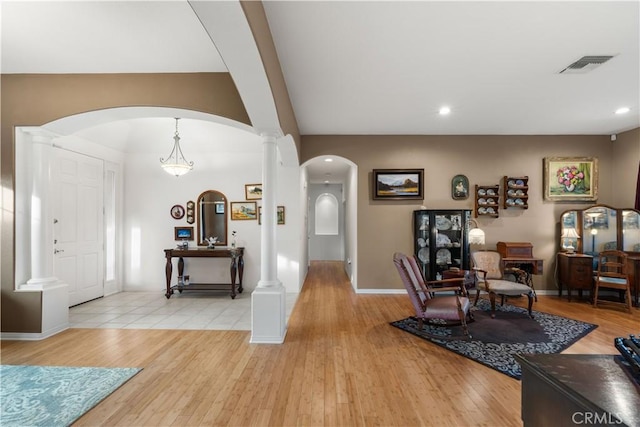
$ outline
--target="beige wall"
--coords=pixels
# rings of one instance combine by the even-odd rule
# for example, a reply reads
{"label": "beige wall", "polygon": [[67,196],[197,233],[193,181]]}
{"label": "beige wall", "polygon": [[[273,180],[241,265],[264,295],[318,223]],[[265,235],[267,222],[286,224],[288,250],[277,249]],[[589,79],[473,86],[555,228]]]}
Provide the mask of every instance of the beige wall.
{"label": "beige wall", "polygon": [[[599,203],[616,204],[616,191],[614,187],[620,173],[609,136],[302,136],[302,162],[319,155],[339,155],[349,159],[358,165],[358,287],[362,289],[402,288],[401,282],[392,266],[392,256],[395,251],[413,253],[412,212],[423,205],[429,209],[462,208],[473,209],[473,197],[461,202],[451,199],[451,180],[455,174],[464,174],[469,178],[471,189],[477,184],[501,184],[503,176],[529,176],[529,210],[501,209],[498,219],[478,218],[479,225],[486,233],[486,249],[495,249],[497,241],[525,241],[533,243],[535,256],[544,260],[545,270],[544,275],[534,277],[534,285],[540,289],[556,289],[554,276],[555,258],[559,240],[558,222],[561,212],[568,209],[585,207],[592,203],[554,203],[543,200],[543,158],[555,156],[586,156],[599,158]],[[425,168],[425,201],[372,201],[371,196],[371,170],[381,168]],[[640,155],[632,146],[637,139],[637,130],[628,135],[631,142],[619,142],[629,149],[620,154],[625,162],[634,163],[636,174]],[[627,141],[627,134],[619,136],[618,141]]]}
{"label": "beige wall", "polygon": [[640,128],[617,135],[616,141],[611,142],[613,151],[614,179],[612,183],[613,205],[619,207],[634,207],[635,195],[640,164]]}
{"label": "beige wall", "polygon": [[1,272],[1,328],[3,332],[39,333],[41,328],[41,294],[36,292],[14,292],[14,200],[13,196],[14,178],[14,131],[14,126],[38,126],[60,118],[79,113],[101,109],[126,106],[157,106],[189,109],[217,115],[248,124],[249,119],[234,83],[228,73],[179,74],[37,75],[2,75],[1,126],[0,176],[2,187]]}

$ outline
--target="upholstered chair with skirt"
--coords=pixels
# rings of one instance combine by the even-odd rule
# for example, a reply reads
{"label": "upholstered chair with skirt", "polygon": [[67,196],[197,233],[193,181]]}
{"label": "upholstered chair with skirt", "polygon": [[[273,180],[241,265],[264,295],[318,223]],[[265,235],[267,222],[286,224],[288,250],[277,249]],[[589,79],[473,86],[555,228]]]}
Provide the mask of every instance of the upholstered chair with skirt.
{"label": "upholstered chair with skirt", "polygon": [[[505,297],[526,295],[528,298],[528,312],[530,317],[533,317],[532,312],[532,307],[534,295],[534,290],[526,284],[508,280],[504,273],[500,253],[496,251],[487,250],[485,251],[476,251],[471,254],[473,269],[476,274],[476,296],[473,304],[476,305],[481,291],[488,292],[491,305],[491,317],[495,318],[495,303],[496,295],[501,296],[501,304],[505,303]],[[512,270],[514,275],[514,279],[518,276],[517,271]]]}

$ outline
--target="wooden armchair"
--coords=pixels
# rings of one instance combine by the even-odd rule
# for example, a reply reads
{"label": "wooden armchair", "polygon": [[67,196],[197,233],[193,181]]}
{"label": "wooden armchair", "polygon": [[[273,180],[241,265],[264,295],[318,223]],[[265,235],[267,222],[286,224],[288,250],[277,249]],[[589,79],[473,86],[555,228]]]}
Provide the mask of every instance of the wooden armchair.
{"label": "wooden armchair", "polygon": [[506,280],[502,266],[500,253],[496,251],[476,251],[471,254],[473,269],[476,273],[476,288],[477,290],[474,305],[476,305],[481,291],[486,291],[489,295],[491,306],[491,317],[495,319],[495,301],[496,295],[501,295],[501,304],[504,304],[505,296],[513,296],[526,295],[528,298],[528,312],[530,317],[532,317],[532,308],[534,293],[533,288],[522,283]]}
{"label": "wooden armchair", "polygon": [[[418,320],[418,328],[422,330],[424,321],[441,326],[456,324],[461,324],[465,335],[471,338],[467,325],[467,317],[471,321],[473,317],[470,311],[471,305],[463,283],[464,278],[457,278],[432,281],[425,281],[415,259],[400,253],[395,253],[393,259],[395,265],[415,309],[415,315]],[[438,295],[444,292],[448,295]]]}

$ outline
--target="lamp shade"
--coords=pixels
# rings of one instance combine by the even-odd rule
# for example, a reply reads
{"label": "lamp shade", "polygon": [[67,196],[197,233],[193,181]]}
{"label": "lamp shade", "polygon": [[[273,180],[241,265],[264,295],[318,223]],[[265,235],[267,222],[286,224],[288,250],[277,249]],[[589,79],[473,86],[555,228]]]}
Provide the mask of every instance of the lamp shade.
{"label": "lamp shade", "polygon": [[573,245],[573,241],[578,239],[580,237],[577,232],[575,228],[564,228],[561,236],[565,241],[564,249],[569,253],[573,253],[575,251],[575,247]]}
{"label": "lamp shade", "polygon": [[193,163],[186,160],[182,152],[180,145],[180,137],[178,131],[178,118],[176,118],[176,125],[174,137],[174,145],[172,150],[166,160],[162,158],[160,160],[162,169],[168,173],[177,177],[185,174],[193,169]]}
{"label": "lamp shade", "polygon": [[485,234],[481,229],[477,228],[474,228],[470,230],[468,235],[469,239],[469,243],[472,244],[484,245],[485,243]]}
{"label": "lamp shade", "polygon": [[566,228],[564,229],[561,237],[566,238],[578,238],[580,237],[577,232],[575,228]]}

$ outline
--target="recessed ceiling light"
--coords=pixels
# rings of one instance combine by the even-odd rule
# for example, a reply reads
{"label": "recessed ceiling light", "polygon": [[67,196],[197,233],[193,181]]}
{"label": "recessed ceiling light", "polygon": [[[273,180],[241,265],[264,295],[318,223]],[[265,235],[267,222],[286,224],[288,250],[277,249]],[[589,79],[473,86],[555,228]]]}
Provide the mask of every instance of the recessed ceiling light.
{"label": "recessed ceiling light", "polygon": [[324,183],[327,184],[331,181],[325,180]]}
{"label": "recessed ceiling light", "polygon": [[630,108],[628,107],[620,107],[622,108],[618,108],[615,112],[615,114],[625,114],[629,112],[630,110]]}
{"label": "recessed ceiling light", "polygon": [[331,158],[325,158],[324,161],[327,162],[333,162],[333,159]]}
{"label": "recessed ceiling light", "polygon": [[448,115],[451,111],[449,107],[448,107],[445,106],[440,108],[439,113],[441,115]]}

